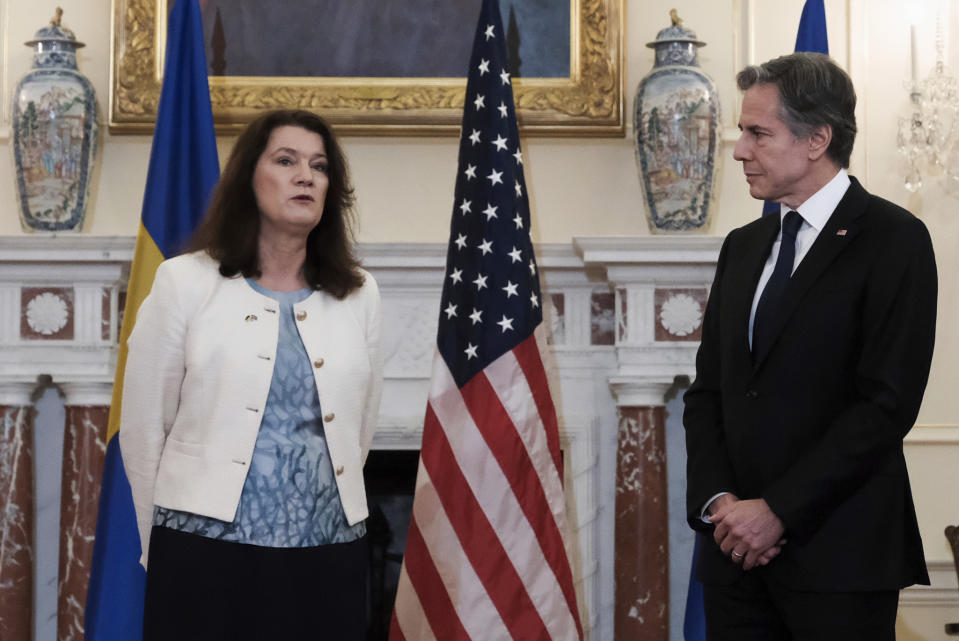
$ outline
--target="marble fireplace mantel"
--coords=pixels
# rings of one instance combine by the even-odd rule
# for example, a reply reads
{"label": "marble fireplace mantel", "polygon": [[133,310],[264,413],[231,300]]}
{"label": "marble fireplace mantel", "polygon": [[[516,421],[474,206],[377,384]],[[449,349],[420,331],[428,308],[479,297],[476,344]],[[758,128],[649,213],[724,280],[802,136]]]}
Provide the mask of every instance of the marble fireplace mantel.
{"label": "marble fireplace mantel", "polygon": [[[722,239],[714,237],[658,236],[626,238],[575,238],[572,243],[537,245],[546,319],[552,338],[546,362],[551,374],[564,445],[574,564],[586,627],[592,640],[636,637],[666,641],[668,633],[662,612],[669,612],[661,578],[669,557],[658,549],[670,544],[661,527],[650,529],[665,504],[663,399],[678,377],[691,377],[704,306]],[[25,235],[0,237],[0,405],[11,426],[23,417],[39,375],[48,376],[63,392],[68,413],[65,461],[76,446],[93,457],[82,473],[98,478],[107,409],[110,402],[122,305],[135,239],[82,235]],[[383,244],[360,244],[359,253],[379,283],[384,303],[385,386],[375,449],[418,449],[434,344],[446,250],[445,244]],[[89,536],[97,506],[78,517],[65,500],[60,513],[78,531],[61,531],[61,539]],[[84,574],[89,559],[66,559],[61,545],[60,573]],[[648,585],[658,616],[636,607]],[[626,501],[635,518],[629,525],[617,519],[621,501]],[[69,623],[82,613],[70,609],[61,596],[59,616]],[[84,581],[75,581],[73,598],[83,604]],[[641,454],[650,465],[629,464],[632,455]],[[0,479],[0,488],[16,485],[17,479]],[[82,472],[65,463],[64,476]],[[8,568],[0,567],[1,587]],[[84,441],[82,426],[92,429]],[[28,437],[29,420],[20,431]],[[0,447],[0,456],[14,454]]]}

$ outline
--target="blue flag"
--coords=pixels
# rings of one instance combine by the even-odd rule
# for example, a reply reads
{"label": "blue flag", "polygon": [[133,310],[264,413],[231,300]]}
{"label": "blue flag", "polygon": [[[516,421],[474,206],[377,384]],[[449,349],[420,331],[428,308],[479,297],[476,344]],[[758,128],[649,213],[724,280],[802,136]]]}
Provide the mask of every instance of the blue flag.
{"label": "blue flag", "polygon": [[[829,55],[824,0],[806,0],[800,19],[795,46],[795,52],[816,52]],[[780,203],[765,200],[762,215],[766,215],[780,212]]]}
{"label": "blue flag", "polygon": [[696,578],[701,534],[696,532],[693,557],[690,571],[690,575],[683,629],[683,636],[685,641],[705,641],[706,637],[703,597],[703,585]]}
{"label": "blue flag", "polygon": [[795,52],[816,52],[829,55],[825,13],[824,0],[806,0],[800,20],[795,47]]}
{"label": "blue flag", "polygon": [[131,492],[122,463],[118,434],[127,341],[134,324],[138,307],[149,292],[158,264],[183,250],[205,210],[210,193],[220,175],[202,36],[201,16],[196,0],[178,0],[170,11],[164,75],[142,211],[127,294],[110,415],[95,542],[85,614],[85,632],[87,641],[136,641],[141,640],[145,573],[139,562],[141,549]]}

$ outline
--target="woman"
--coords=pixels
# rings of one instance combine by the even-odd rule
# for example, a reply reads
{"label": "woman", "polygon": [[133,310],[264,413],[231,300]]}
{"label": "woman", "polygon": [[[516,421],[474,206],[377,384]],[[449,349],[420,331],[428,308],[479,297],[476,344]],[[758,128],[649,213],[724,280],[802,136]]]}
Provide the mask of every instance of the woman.
{"label": "woman", "polygon": [[367,511],[362,470],[375,427],[381,386],[379,355],[380,300],[376,284],[352,254],[351,225],[353,193],[344,156],[329,126],[313,113],[282,110],[259,117],[239,136],[189,253],[161,263],[131,335],[124,384],[120,437],[126,471],[132,488],[147,575],[143,639],[351,640],[365,637],[367,556],[364,521]]}

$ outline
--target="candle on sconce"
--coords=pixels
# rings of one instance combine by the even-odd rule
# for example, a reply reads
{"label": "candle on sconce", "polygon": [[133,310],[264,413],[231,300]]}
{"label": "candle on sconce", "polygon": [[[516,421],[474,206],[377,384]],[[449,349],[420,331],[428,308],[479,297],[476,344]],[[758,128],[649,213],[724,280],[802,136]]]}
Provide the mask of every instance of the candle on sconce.
{"label": "candle on sconce", "polygon": [[911,81],[914,86],[918,83],[918,59],[917,50],[916,29],[916,25],[910,25],[910,38],[911,60]]}

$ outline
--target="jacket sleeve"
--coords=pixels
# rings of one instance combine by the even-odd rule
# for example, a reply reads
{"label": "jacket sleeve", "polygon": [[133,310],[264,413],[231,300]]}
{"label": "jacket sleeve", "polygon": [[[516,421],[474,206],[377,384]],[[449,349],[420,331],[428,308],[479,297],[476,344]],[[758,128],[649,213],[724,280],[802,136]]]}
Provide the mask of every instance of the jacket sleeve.
{"label": "jacket sleeve", "polygon": [[381,300],[377,284],[371,275],[367,273],[364,287],[367,299],[366,308],[366,341],[370,366],[370,378],[367,395],[364,405],[360,435],[362,458],[364,464],[371,446],[378,421],[383,379],[383,360],[381,348]]}
{"label": "jacket sleeve", "polygon": [[185,373],[184,350],[186,324],[178,304],[177,289],[168,263],[162,263],[156,273],[152,289],[138,310],[135,325],[127,343],[128,349],[123,386],[119,437],[124,467],[131,487],[142,551],[141,564],[146,567],[154,505],[154,488],[161,455],[179,406],[180,390]]}
{"label": "jacket sleeve", "polygon": [[696,357],[696,378],[684,396],[685,405],[683,418],[686,435],[687,459],[687,518],[690,525],[697,530],[712,529],[699,517],[707,500],[720,492],[736,492],[734,475],[726,447],[721,396],[721,366],[720,337],[723,330],[720,321],[720,303],[723,293],[723,278],[729,247],[734,231],[725,240],[718,260],[716,274],[710,292],[704,316],[701,342]]}
{"label": "jacket sleeve", "polygon": [[855,371],[856,400],[834,419],[818,443],[793,464],[785,474],[767,489],[763,497],[785,524],[788,536],[800,542],[808,540],[831,514],[871,476],[877,473],[895,457],[901,457],[902,440],[916,420],[929,373],[934,344],[937,301],[937,274],[932,242],[922,221],[910,217],[909,224],[894,232],[895,247],[877,258],[866,288],[862,313],[862,345]]}

